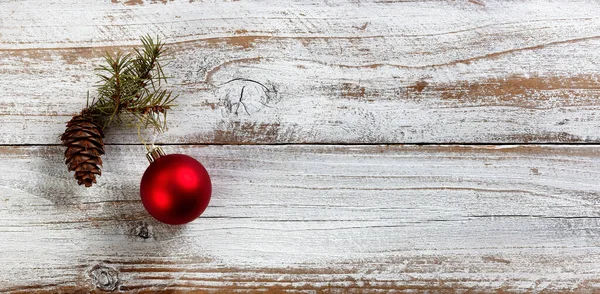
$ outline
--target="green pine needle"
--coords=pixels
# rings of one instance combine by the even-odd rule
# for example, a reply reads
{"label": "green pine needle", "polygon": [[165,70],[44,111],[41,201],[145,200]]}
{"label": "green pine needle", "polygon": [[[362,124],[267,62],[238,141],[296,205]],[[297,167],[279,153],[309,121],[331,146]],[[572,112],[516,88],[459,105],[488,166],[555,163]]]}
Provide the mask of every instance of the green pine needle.
{"label": "green pine needle", "polygon": [[115,123],[120,125],[129,123],[133,119],[137,126],[146,128],[150,126],[159,132],[166,130],[166,118],[167,110],[174,106],[173,102],[177,98],[170,91],[161,88],[163,82],[167,81],[160,62],[165,54],[164,44],[157,36],[156,40],[149,36],[141,37],[142,49],[134,48],[134,53],[125,53],[119,52],[114,56],[107,53],[105,57],[106,64],[96,68],[100,82],[97,88],[98,96],[90,102],[88,96],[88,106],[85,111],[94,115],[96,119],[103,122],[105,128]]}

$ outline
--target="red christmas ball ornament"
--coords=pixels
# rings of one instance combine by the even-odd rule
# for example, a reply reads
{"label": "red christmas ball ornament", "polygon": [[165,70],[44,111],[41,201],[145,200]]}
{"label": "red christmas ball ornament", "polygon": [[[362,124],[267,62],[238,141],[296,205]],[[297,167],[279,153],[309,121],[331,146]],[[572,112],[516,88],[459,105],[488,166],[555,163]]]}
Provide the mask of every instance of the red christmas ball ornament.
{"label": "red christmas ball ornament", "polygon": [[146,155],[150,163],[142,178],[140,186],[140,195],[145,208],[155,219],[167,224],[176,225],[188,223],[199,217],[208,206],[211,196],[212,188],[209,174],[200,162],[189,156],[181,154],[172,154],[166,155],[160,147],[156,147]]}

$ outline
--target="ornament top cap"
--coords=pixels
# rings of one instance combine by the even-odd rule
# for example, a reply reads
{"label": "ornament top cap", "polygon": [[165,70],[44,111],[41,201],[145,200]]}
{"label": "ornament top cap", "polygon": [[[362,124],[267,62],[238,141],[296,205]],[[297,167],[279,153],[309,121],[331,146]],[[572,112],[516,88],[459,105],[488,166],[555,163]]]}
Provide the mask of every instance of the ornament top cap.
{"label": "ornament top cap", "polygon": [[146,155],[147,158],[150,163],[152,163],[157,159],[162,156],[165,156],[166,154],[161,147],[157,147],[153,146],[153,147]]}

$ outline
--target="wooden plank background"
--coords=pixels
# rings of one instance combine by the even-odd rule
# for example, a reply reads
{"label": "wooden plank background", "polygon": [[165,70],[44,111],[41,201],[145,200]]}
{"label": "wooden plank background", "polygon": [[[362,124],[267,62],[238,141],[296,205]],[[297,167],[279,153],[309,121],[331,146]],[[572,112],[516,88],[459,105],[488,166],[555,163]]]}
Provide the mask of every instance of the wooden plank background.
{"label": "wooden plank background", "polygon": [[[600,73],[600,2],[590,0],[306,1],[272,1],[8,0],[0,3],[0,293],[207,291],[216,292],[248,291],[325,293],[352,292],[464,292],[595,293],[600,292],[600,186],[597,179],[600,160]],[[108,130],[104,172],[97,186],[87,189],[77,186],[63,163],[59,137],[70,117],[80,111],[97,81],[93,69],[102,63],[104,51],[129,50],[145,34],[158,35],[169,43],[172,58],[165,70],[173,77],[169,85],[179,95],[177,108],[169,113],[169,131],[163,135],[143,134],[171,152],[192,155],[205,164],[214,181],[212,203],[201,218],[186,226],[164,226],[148,216],[139,200],[139,181],[147,163],[135,129]]]}

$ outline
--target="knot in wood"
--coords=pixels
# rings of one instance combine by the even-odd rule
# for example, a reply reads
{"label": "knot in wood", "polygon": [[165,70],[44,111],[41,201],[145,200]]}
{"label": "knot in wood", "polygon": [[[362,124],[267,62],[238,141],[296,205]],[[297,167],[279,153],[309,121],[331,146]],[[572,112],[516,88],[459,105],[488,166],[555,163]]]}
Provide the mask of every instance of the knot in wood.
{"label": "knot in wood", "polygon": [[154,234],[153,233],[152,226],[147,224],[146,222],[142,222],[144,223],[140,223],[134,230],[134,234],[139,237],[145,239],[149,239],[149,238],[153,237]]}
{"label": "knot in wood", "polygon": [[118,271],[114,269],[99,265],[95,265],[90,272],[90,276],[92,280],[92,284],[96,286],[99,289],[103,291],[112,291],[116,290],[119,283]]}

